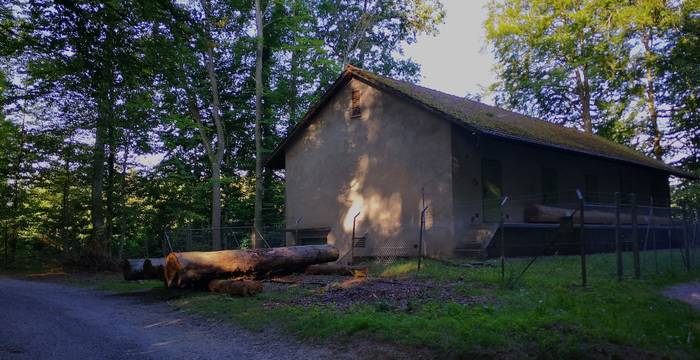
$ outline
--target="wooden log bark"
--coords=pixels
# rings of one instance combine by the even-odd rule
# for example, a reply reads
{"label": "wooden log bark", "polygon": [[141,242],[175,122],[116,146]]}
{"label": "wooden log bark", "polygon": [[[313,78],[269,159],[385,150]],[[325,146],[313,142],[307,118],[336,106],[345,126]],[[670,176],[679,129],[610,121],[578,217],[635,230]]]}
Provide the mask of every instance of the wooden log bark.
{"label": "wooden log bark", "polygon": [[153,279],[164,280],[165,258],[149,258],[144,264],[144,271],[149,277],[149,279]]}
{"label": "wooden log bark", "polygon": [[[567,217],[574,213],[575,209],[561,208],[536,204],[530,206],[525,209],[525,222],[532,223],[558,223],[562,217]],[[597,210],[587,209],[585,213],[585,218],[584,220],[586,224],[597,224],[614,225],[616,220],[614,211],[608,212]],[[637,224],[649,224],[649,221],[656,225],[667,225],[671,222],[667,217],[643,215],[638,213],[637,220]],[[620,220],[621,224],[632,224],[632,218],[630,214],[620,214]],[[580,223],[580,216],[574,216],[574,223]]]}
{"label": "wooden log bark", "polygon": [[124,259],[122,262],[122,269],[124,280],[130,281],[143,279],[143,270],[144,264],[146,259]]}
{"label": "wooden log bark", "polygon": [[164,272],[165,258],[153,258],[149,259],[125,259],[122,263],[122,268],[124,279],[128,281],[152,279],[164,279]]}
{"label": "wooden log bark", "polygon": [[262,291],[262,283],[258,281],[248,280],[213,280],[209,282],[208,287],[211,292],[219,293],[223,293],[238,297],[253,296]]}
{"label": "wooden log bark", "polygon": [[301,271],[310,265],[335,261],[339,256],[339,250],[334,245],[308,245],[306,246],[298,246],[248,250],[230,250],[210,252],[194,252],[172,253],[167,256],[165,267],[165,284],[171,288],[180,288],[193,287],[206,288],[210,280],[230,278],[238,276],[249,275],[260,278],[275,274],[291,273]]}
{"label": "wooden log bark", "polygon": [[122,272],[124,275],[124,280],[130,281],[137,280],[146,280],[150,279],[163,280],[165,272],[165,258],[152,258],[150,259],[124,259],[122,262]]}

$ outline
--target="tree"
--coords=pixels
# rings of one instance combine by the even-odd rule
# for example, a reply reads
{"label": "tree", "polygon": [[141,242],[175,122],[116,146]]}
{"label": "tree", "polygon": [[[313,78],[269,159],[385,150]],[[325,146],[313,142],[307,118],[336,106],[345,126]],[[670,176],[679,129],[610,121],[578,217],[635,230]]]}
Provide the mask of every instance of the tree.
{"label": "tree", "polygon": [[262,111],[263,81],[262,76],[263,46],[264,42],[263,27],[263,11],[261,7],[260,0],[255,0],[255,12],[257,40],[256,43],[256,60],[255,81],[256,85],[255,98],[255,142],[256,154],[255,177],[256,181],[255,188],[254,231],[253,246],[255,248],[260,247],[258,231],[263,231],[262,226],[263,179],[262,174],[263,163],[262,152],[262,137],[261,133]]}
{"label": "tree", "polygon": [[492,87],[498,104],[558,123],[576,126],[591,134],[596,125],[610,121],[624,113],[625,107],[616,107],[612,105],[626,102],[623,83],[628,82],[625,71],[628,48],[619,34],[607,28],[613,1],[603,0],[542,0],[528,1],[522,0],[494,1],[489,2],[489,14],[486,23],[487,39],[497,61],[496,71],[499,81]]}
{"label": "tree", "polygon": [[265,158],[308,107],[339,74],[344,60],[383,74],[416,81],[419,66],[400,55],[404,44],[415,41],[418,34],[435,33],[444,13],[438,0],[317,0],[259,1],[257,15],[254,0],[147,1],[141,0],[110,1],[18,0],[0,6],[0,68],[13,80],[2,93],[5,118],[0,120],[0,143],[5,151],[0,154],[0,238],[15,241],[19,260],[26,261],[26,255],[49,254],[55,259],[92,266],[110,263],[111,256],[143,256],[160,250],[159,240],[166,229],[188,227],[213,228],[212,247],[220,246],[219,228],[224,224],[249,225],[252,218],[261,233],[263,225],[282,222],[284,199],[283,174],[261,167]]}
{"label": "tree", "polygon": [[661,0],[638,0],[616,5],[612,24],[625,38],[629,46],[631,54],[629,73],[639,80],[630,85],[639,89],[636,93],[646,109],[648,119],[646,127],[651,141],[651,152],[657,159],[662,160],[664,153],[662,142],[662,132],[660,128],[659,99],[660,92],[667,88],[663,83],[666,79],[661,64],[668,55],[668,44],[673,42],[674,30],[678,25],[680,19],[678,15],[680,11],[676,2]]}
{"label": "tree", "polygon": [[109,257],[110,234],[106,232],[104,195],[105,153],[107,146],[112,146],[112,131],[116,123],[115,111],[119,98],[118,88],[130,75],[125,69],[127,64],[134,59],[130,55],[136,31],[129,21],[133,16],[133,10],[137,8],[133,2],[105,3],[94,1],[87,1],[79,3],[56,1],[37,1],[29,2],[27,12],[33,26],[31,45],[28,50],[30,58],[29,66],[34,95],[39,96],[72,94],[94,104],[95,111],[91,114],[92,118],[80,125],[90,127],[94,132],[94,142],[91,169],[91,212],[92,234],[88,257],[97,264],[104,263]]}
{"label": "tree", "polygon": [[194,99],[190,99],[190,105],[192,110],[192,114],[200,128],[200,133],[211,164],[212,174],[211,178],[212,182],[212,210],[211,221],[213,250],[221,250],[221,164],[223,160],[225,145],[224,126],[221,117],[221,107],[219,98],[218,81],[214,65],[214,50],[215,44],[212,32],[212,24],[213,20],[211,12],[211,3],[207,0],[201,0],[200,3],[203,9],[207,43],[206,45],[205,56],[206,66],[212,99],[211,105],[212,109],[211,113],[216,131],[216,143],[215,147],[211,145],[206,133],[202,128],[202,121]]}
{"label": "tree", "polygon": [[[677,159],[677,164],[683,167],[686,171],[696,174],[700,174],[700,16],[700,4],[696,1],[684,1],[679,10],[680,21],[669,37],[664,53],[669,54],[661,60],[660,74],[665,74],[662,84],[665,91],[661,93],[660,100],[664,105],[669,120],[668,131],[665,135],[667,155]],[[685,179],[676,187],[674,196],[678,202],[682,202],[692,208],[700,208],[700,185],[697,181]]]}

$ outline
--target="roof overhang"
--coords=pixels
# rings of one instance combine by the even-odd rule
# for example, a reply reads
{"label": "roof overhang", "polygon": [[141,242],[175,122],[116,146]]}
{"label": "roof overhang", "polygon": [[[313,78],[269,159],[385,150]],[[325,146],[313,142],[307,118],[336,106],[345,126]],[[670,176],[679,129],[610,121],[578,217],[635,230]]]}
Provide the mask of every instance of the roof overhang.
{"label": "roof overhang", "polygon": [[336,81],[325,91],[323,95],[309,110],[298,124],[290,131],[288,135],[275,149],[266,161],[264,166],[274,169],[283,169],[285,165],[285,149],[292,144],[309,125],[316,115],[336,93],[340,89],[353,78],[405,100],[441,117],[448,120],[456,125],[469,131],[502,140],[544,148],[557,150],[620,163],[629,164],[645,168],[652,169],[675,176],[688,179],[700,179],[699,176],[665,164],[661,162],[658,167],[628,159],[621,158],[604,154],[569,148],[565,146],[547,143],[512,135],[471,126],[460,119],[435,107],[418,100],[380,82],[364,76],[358,71],[353,70],[359,69],[349,64]]}

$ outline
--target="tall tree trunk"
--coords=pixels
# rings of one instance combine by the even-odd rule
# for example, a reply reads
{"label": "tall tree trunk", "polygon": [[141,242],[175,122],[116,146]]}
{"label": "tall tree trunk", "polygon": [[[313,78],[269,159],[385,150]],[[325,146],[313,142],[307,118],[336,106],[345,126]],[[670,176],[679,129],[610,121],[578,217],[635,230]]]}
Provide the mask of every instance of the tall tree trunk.
{"label": "tall tree trunk", "polygon": [[62,200],[61,232],[61,238],[64,250],[70,245],[70,233],[71,221],[70,198],[71,176],[70,166],[71,148],[71,142],[70,138],[68,144],[65,145],[63,150],[64,170],[64,178],[62,190]]}
{"label": "tall tree trunk", "polygon": [[26,126],[23,118],[19,137],[17,155],[14,166],[15,166],[14,182],[11,193],[12,199],[11,212],[12,216],[10,228],[6,236],[9,240],[9,263],[14,264],[16,256],[19,230],[19,220],[18,222],[21,197],[21,187],[22,165],[24,161],[24,147],[26,139]]}
{"label": "tall tree trunk", "polygon": [[646,60],[646,98],[649,115],[650,126],[652,134],[652,140],[653,152],[657,160],[662,160],[664,153],[661,143],[662,135],[658,125],[658,117],[655,100],[655,95],[654,84],[655,76],[652,61],[654,55],[651,46],[652,37],[650,28],[644,32],[643,39],[643,45],[645,50]]}
{"label": "tall tree trunk", "polygon": [[255,228],[253,246],[255,248],[260,247],[260,243],[259,234],[262,230],[262,205],[263,195],[262,158],[262,145],[261,132],[262,110],[263,81],[262,77],[263,47],[263,37],[262,10],[260,4],[260,0],[255,0],[256,21],[257,35],[256,62],[255,78],[256,94],[256,103],[255,108],[256,112],[255,125],[256,166],[255,173],[256,181],[255,192],[254,225]]}
{"label": "tall tree trunk", "polygon": [[[98,117],[96,129],[95,141],[93,149],[93,154],[91,174],[91,223],[92,227],[91,242],[87,255],[98,261],[103,255],[104,239],[105,232],[104,225],[103,190],[104,165],[105,157],[104,150],[105,152],[105,116],[102,110]],[[105,107],[104,103],[101,107]]]}
{"label": "tall tree trunk", "polygon": [[[108,147],[107,170],[107,180],[105,189],[106,199],[106,210],[105,215],[106,219],[105,236],[105,240],[106,244],[112,244],[112,238],[114,230],[114,191],[115,167],[116,147],[114,137],[114,128],[110,125],[108,128],[108,142],[107,149]],[[105,251],[109,252],[109,247],[105,247]]]}
{"label": "tall tree trunk", "polygon": [[212,28],[212,23],[210,3],[208,0],[201,0],[201,4],[204,10],[208,41],[206,53],[206,66],[212,94],[212,116],[216,129],[217,137],[216,150],[212,164],[212,214],[211,218],[212,236],[212,246],[214,250],[221,250],[221,214],[222,210],[221,199],[221,175],[220,170],[224,155],[225,141],[224,126],[221,118],[220,105],[218,90],[218,82],[214,66],[214,44]]}
{"label": "tall tree trunk", "polygon": [[591,112],[591,98],[589,80],[588,82],[587,66],[584,66],[577,68],[575,72],[577,83],[577,90],[580,102],[581,102],[581,114],[584,130],[587,134],[593,134]]}
{"label": "tall tree trunk", "polygon": [[118,247],[118,259],[124,259],[124,250],[127,233],[127,202],[128,192],[126,184],[127,180],[127,167],[129,155],[129,149],[130,139],[128,133],[125,141],[124,152],[121,167],[121,172],[123,184],[121,188],[121,220],[120,239]]}

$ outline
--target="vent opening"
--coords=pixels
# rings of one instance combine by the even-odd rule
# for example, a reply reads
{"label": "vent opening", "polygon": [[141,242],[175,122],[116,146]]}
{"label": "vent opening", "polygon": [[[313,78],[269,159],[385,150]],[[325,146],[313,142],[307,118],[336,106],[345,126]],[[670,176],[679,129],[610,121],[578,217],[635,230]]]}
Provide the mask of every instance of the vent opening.
{"label": "vent opening", "polygon": [[356,89],[352,89],[351,104],[351,116],[352,118],[356,118],[361,117],[360,96],[361,95],[360,90]]}

